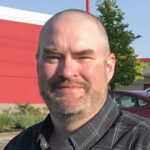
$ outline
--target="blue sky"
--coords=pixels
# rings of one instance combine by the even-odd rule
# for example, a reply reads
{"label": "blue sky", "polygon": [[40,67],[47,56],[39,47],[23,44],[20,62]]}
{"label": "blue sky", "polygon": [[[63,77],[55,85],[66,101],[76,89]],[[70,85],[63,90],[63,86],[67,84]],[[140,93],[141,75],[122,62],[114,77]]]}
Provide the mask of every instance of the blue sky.
{"label": "blue sky", "polygon": [[[150,0],[117,0],[117,3],[119,7],[125,14],[124,18],[124,23],[128,23],[129,25],[129,30],[131,30],[137,35],[141,35],[142,37],[133,42],[132,45],[135,50],[135,53],[141,56],[146,58],[150,58],[150,45],[149,47],[150,41]],[[86,0],[0,0],[0,6],[4,6],[14,8],[20,9],[33,11],[36,12],[51,14],[52,15],[62,10],[67,9],[74,8],[86,10]],[[96,4],[97,0],[91,0],[90,4],[91,6],[91,13],[98,16],[99,12],[95,9],[97,9]]]}

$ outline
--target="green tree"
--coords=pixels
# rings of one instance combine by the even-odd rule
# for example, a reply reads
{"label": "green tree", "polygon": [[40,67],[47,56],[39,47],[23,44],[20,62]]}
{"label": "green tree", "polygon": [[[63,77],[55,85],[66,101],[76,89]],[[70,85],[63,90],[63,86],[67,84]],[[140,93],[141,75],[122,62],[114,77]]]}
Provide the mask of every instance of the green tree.
{"label": "green tree", "polygon": [[116,3],[116,0],[104,0],[102,1],[97,1],[97,9],[100,13],[100,15],[96,17],[101,21],[102,21],[106,29],[108,35],[110,46],[111,52],[113,52],[116,56],[116,67],[114,76],[111,82],[110,81],[110,86],[112,90],[121,85],[126,86],[132,84],[134,80],[138,78],[142,78],[143,68],[146,67],[144,63],[139,62],[136,55],[134,54],[134,50],[131,46],[131,43],[135,40],[141,36],[139,35],[135,35],[132,31],[128,31],[127,29],[129,25],[123,23],[124,15],[124,13],[118,7]]}

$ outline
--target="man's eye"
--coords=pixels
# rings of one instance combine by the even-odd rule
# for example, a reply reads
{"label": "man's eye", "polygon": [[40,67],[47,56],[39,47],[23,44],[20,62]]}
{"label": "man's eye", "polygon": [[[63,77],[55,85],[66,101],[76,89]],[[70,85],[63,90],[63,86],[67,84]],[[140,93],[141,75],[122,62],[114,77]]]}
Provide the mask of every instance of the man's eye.
{"label": "man's eye", "polygon": [[59,57],[57,56],[46,56],[46,59],[53,59],[51,60],[55,59],[59,59]]}
{"label": "man's eye", "polygon": [[83,60],[86,59],[90,59],[90,57],[88,56],[82,56],[78,58],[82,60],[83,58]]}
{"label": "man's eye", "polygon": [[50,55],[46,55],[48,56],[44,56],[44,60],[47,62],[54,63],[58,61],[60,57],[58,56]]}

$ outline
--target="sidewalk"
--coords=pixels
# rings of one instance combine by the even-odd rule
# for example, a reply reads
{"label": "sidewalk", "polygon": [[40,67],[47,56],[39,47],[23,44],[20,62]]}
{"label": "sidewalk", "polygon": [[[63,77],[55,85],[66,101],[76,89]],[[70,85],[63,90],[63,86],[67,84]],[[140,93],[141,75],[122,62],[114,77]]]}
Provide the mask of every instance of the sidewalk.
{"label": "sidewalk", "polygon": [[13,132],[8,132],[0,133],[0,141],[9,141],[14,137],[20,133],[22,131],[17,131]]}

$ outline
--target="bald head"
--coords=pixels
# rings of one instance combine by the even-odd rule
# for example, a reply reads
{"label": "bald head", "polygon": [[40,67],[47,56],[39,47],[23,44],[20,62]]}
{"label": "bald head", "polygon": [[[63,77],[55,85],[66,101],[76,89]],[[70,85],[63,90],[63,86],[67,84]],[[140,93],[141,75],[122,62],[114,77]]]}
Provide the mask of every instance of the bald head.
{"label": "bald head", "polygon": [[[93,15],[81,10],[71,9],[70,10],[66,10],[58,13],[48,20],[43,27],[40,34],[39,47],[39,52],[43,47],[43,43],[46,41],[42,41],[48,39],[50,37],[56,28],[58,26],[62,26],[62,28],[67,25],[64,24],[67,24],[71,26],[73,24],[75,25],[76,23],[76,27],[72,30],[78,30],[78,25],[84,25],[82,26],[86,27],[90,24],[92,24],[92,27],[91,25],[90,30],[97,30],[97,38],[101,38],[98,40],[103,40],[106,48],[104,50],[105,53],[109,53],[109,44],[107,34],[105,29],[102,23],[94,16]],[[49,37],[47,37],[48,35]],[[94,36],[93,38],[95,38]]]}

